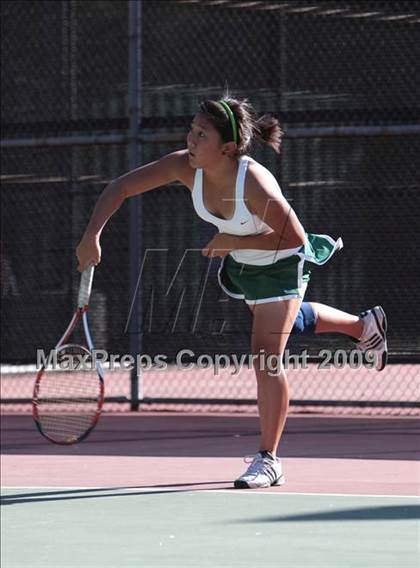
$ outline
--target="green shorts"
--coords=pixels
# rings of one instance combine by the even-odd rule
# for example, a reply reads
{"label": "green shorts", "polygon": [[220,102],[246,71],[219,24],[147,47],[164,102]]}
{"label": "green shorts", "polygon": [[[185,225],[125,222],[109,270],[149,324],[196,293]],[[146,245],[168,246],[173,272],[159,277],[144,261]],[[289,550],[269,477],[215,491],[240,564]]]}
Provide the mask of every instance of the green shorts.
{"label": "green shorts", "polygon": [[341,238],[336,241],[327,235],[307,234],[304,246],[295,254],[268,265],[253,265],[236,262],[230,255],[224,258],[219,269],[218,277],[219,283],[225,293],[236,299],[242,299],[248,304],[254,304],[285,300],[296,298],[303,298],[310,276],[313,265],[321,265],[327,262],[336,251],[342,248],[343,244]]}

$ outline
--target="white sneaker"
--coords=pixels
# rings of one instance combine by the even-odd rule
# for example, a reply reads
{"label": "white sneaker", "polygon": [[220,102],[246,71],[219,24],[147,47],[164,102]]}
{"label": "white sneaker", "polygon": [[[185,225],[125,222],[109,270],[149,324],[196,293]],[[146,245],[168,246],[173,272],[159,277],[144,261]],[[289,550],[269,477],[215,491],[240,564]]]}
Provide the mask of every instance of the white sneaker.
{"label": "white sneaker", "polygon": [[388,351],[386,338],[387,324],[387,319],[384,311],[381,306],[377,306],[369,310],[361,313],[359,317],[363,320],[364,326],[362,336],[357,344],[357,348],[363,351],[374,351],[376,358],[376,369],[379,371],[383,370],[386,365],[388,356]]}
{"label": "white sneaker", "polygon": [[[266,452],[263,454],[259,451],[253,458],[248,468],[245,473],[235,480],[234,487],[238,489],[246,489],[263,488],[275,485],[283,485],[285,482],[285,478],[282,472],[281,463],[279,459]],[[249,458],[245,458],[244,462],[249,463]]]}

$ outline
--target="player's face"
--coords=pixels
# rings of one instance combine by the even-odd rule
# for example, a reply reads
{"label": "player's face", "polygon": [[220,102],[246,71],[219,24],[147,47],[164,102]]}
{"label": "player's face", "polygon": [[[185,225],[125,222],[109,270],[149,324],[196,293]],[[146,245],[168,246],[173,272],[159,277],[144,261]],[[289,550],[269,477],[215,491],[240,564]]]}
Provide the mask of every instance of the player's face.
{"label": "player's face", "polygon": [[202,114],[197,114],[193,119],[190,130],[187,137],[187,142],[189,154],[189,159],[190,165],[194,168],[207,168],[218,162],[223,155],[224,144],[219,133],[207,118]]}

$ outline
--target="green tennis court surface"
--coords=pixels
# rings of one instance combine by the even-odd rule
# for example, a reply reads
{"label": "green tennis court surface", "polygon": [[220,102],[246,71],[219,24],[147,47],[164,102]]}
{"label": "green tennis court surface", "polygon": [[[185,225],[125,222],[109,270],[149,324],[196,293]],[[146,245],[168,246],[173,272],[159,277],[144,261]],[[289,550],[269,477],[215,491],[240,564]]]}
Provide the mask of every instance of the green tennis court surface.
{"label": "green tennis court surface", "polygon": [[127,489],[65,488],[8,488],[3,491],[2,540],[2,568],[33,567],[193,567],[253,567],[258,565],[314,568],[337,567],[385,567],[414,568],[420,565],[420,501],[414,497],[367,496],[298,494],[249,491],[172,491],[165,489],[144,490],[132,487]]}

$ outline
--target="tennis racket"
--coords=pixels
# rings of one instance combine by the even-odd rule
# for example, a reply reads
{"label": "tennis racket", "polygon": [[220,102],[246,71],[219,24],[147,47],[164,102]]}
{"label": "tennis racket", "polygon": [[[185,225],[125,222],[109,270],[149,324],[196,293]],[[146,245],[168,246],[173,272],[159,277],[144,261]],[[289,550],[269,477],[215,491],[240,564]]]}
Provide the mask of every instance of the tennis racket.
{"label": "tennis racket", "polygon": [[[78,297],[78,306],[65,332],[52,352],[53,357],[49,357],[37,374],[33,392],[32,409],[33,417],[40,433],[51,442],[66,445],[75,444],[86,438],[98,422],[104,401],[104,377],[102,368],[93,355],[94,349],[88,325],[87,314],[95,267],[90,266],[82,273]],[[68,342],[80,321],[82,325],[85,345]]]}

